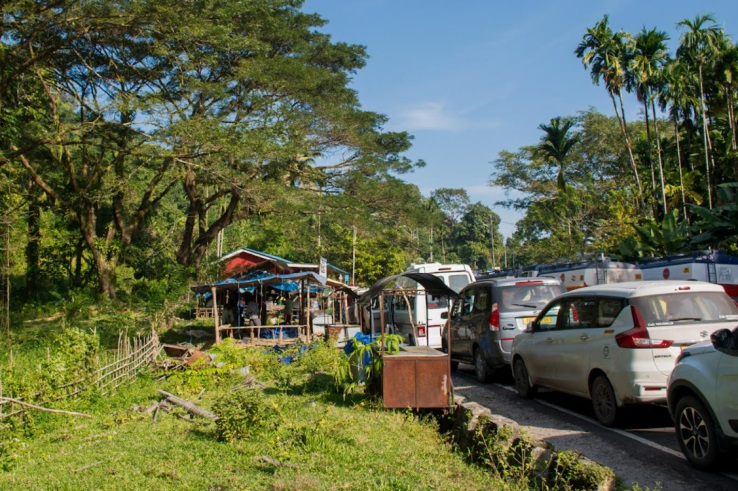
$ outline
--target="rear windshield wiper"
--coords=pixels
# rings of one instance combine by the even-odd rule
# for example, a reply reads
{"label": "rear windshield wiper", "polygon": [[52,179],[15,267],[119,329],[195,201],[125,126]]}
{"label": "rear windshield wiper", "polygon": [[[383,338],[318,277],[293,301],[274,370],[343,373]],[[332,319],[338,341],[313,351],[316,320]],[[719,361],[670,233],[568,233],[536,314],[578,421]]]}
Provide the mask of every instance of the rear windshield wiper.
{"label": "rear windshield wiper", "polygon": [[537,305],[525,304],[524,304],[515,303],[510,305],[517,306],[518,306],[530,308],[535,308],[539,307]]}

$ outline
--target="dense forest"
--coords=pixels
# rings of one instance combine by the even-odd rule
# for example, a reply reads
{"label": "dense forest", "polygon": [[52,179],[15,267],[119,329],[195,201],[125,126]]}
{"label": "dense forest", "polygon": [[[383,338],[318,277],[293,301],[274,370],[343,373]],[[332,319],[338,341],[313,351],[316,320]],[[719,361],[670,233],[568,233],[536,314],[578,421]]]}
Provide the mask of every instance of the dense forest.
{"label": "dense forest", "polygon": [[[366,63],[366,48],[334,41],[320,30],[326,20],[302,10],[302,0],[233,0],[226,2],[153,0],[119,1],[11,0],[4,2],[0,49],[0,220],[3,299],[44,300],[85,292],[123,300],[142,297],[156,302],[194,281],[212,278],[213,260],[237,247],[249,247],[299,261],[315,262],[321,256],[345,270],[355,269],[357,283],[365,284],[405,268],[410,261],[465,262],[480,270],[494,265],[539,263],[603,253],[629,258],[709,247],[735,249],[738,187],[735,105],[738,88],[738,49],[709,15],[683,21],[678,50],[669,54],[666,34],[653,28],[634,34],[612,31],[606,17],[584,33],[580,45],[571,47],[594,81],[612,96],[613,115],[572,107],[572,113],[540,123],[541,140],[494,157],[490,183],[511,192],[501,204],[524,212],[514,235],[505,245],[498,229],[500,219],[488,206],[471,202],[465,190],[440,187],[425,197],[412,182],[412,170],[425,164],[405,157],[413,141],[410,133],[385,131],[386,116],[364,110],[350,80]],[[624,95],[642,105],[640,121],[626,120]]]}

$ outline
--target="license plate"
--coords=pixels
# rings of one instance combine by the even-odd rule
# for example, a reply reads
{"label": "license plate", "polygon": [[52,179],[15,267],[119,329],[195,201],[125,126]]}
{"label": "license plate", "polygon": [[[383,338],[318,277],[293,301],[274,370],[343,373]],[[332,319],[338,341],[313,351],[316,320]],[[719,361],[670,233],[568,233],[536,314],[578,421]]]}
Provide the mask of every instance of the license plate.
{"label": "license plate", "polygon": [[523,321],[523,325],[524,327],[528,325],[528,323],[534,321],[535,319],[535,317],[525,317],[521,320]]}

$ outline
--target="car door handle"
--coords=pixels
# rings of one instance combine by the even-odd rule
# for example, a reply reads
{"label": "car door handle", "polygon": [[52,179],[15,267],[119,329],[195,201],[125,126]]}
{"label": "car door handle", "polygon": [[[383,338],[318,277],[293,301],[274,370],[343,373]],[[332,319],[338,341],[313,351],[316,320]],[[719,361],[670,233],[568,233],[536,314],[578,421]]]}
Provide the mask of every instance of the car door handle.
{"label": "car door handle", "polygon": [[580,336],[580,339],[583,341],[585,341],[589,339],[589,335],[588,334],[584,334]]}
{"label": "car door handle", "polygon": [[553,342],[553,338],[549,337],[548,339],[547,337],[545,341],[549,343],[552,343]]}

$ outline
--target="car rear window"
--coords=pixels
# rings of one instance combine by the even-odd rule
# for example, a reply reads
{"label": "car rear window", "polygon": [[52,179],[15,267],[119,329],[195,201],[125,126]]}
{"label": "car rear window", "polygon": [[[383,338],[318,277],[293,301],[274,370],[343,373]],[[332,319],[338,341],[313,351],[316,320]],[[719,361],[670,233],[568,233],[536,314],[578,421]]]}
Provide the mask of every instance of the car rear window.
{"label": "car rear window", "polygon": [[450,289],[451,289],[458,293],[463,288],[470,282],[469,276],[465,273],[461,274],[449,274],[447,277],[447,283]]}
{"label": "car rear window", "polygon": [[723,292],[677,292],[673,293],[631,298],[629,303],[637,307],[647,325],[652,326],[685,323],[703,323],[733,321],[738,320],[738,306]]}
{"label": "car rear window", "polygon": [[565,291],[563,287],[564,286],[538,283],[534,284],[527,282],[521,284],[509,285],[495,288],[495,300],[500,306],[500,310],[511,311],[523,311],[536,310],[540,309],[544,306],[552,299]]}

